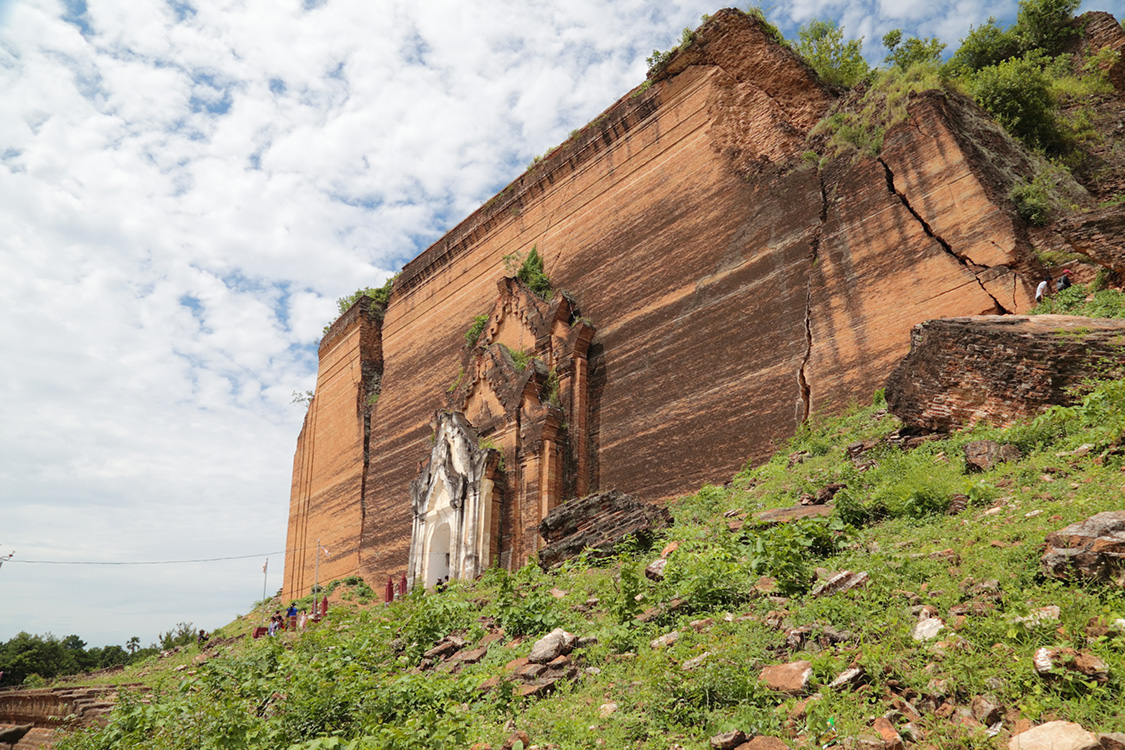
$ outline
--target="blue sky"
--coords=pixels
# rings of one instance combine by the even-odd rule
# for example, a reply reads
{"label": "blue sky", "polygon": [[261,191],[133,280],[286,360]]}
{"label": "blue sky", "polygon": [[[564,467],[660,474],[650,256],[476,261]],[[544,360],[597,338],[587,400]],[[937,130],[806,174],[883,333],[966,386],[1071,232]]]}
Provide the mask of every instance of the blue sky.
{"label": "blue sky", "polygon": [[[263,554],[284,548],[292,457],[303,414],[290,395],[314,387],[317,340],[340,295],[378,283],[518,175],[532,158],[559,143],[642,80],[651,50],[667,48],[717,6],[706,2],[641,0],[542,2],[431,0],[215,0],[0,0],[0,320],[0,554],[17,553],[0,571],[0,641],[20,631],[78,634],[92,644],[121,643],[135,634],[147,643],[180,621],[211,629],[244,612],[261,596]],[[880,60],[879,37],[891,28],[940,37],[953,48],[971,24],[1014,17],[1016,2],[830,2],[799,0],[767,9],[788,37],[814,16],[841,21],[848,36],[866,36],[869,59]],[[137,562],[243,556],[250,559],[165,566],[47,565],[28,561]],[[279,588],[282,557],[272,554],[268,589]],[[1096,6],[1121,16],[1121,1]]]}

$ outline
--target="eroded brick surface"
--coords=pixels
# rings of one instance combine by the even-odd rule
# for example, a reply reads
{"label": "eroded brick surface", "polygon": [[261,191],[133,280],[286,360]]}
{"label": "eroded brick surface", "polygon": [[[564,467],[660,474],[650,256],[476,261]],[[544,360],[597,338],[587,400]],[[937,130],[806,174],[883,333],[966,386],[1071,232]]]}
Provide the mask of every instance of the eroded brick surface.
{"label": "eroded brick surface", "polygon": [[1075,403],[1076,389],[1089,379],[1125,376],[1125,321],[1082,318],[1074,316],[1045,315],[1041,316],[981,316],[928,321],[913,328],[910,351],[886,381],[886,399],[891,412],[908,424],[919,429],[942,432],[983,421],[1002,426],[1041,412],[1050,406]]}

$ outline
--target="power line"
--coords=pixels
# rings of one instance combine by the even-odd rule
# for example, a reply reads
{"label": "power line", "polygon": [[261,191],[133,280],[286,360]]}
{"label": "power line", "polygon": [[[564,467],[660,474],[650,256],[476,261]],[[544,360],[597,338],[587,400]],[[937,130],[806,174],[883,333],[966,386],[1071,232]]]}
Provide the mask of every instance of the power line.
{"label": "power line", "polygon": [[160,561],[71,561],[49,560],[28,560],[15,557],[4,562],[11,563],[29,564],[70,565],[102,565],[119,566],[142,565],[157,565],[201,563],[258,558],[271,555],[285,554],[285,550],[279,551],[245,555],[199,559]]}

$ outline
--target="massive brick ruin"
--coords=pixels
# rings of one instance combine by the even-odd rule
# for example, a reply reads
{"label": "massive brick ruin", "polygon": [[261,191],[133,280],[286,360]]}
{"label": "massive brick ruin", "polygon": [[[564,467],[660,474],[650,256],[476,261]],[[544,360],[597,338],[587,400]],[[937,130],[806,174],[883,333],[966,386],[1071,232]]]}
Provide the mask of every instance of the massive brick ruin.
{"label": "massive brick ruin", "polygon": [[[538,524],[560,502],[595,491],[618,490],[645,501],[663,501],[708,482],[723,481],[749,461],[761,461],[809,415],[868,398],[907,350],[912,326],[930,318],[1022,312],[1031,306],[1030,282],[1040,274],[1026,228],[1006,196],[1014,180],[1032,174],[1031,159],[969,101],[937,92],[911,97],[907,120],[888,130],[879,157],[836,158],[823,168],[805,157],[810,132],[839,96],[752,17],[731,9],[715,14],[651,82],[625,96],[402,269],[385,308],[361,301],[332,326],[321,344],[317,388],[296,447],[284,597],[304,596],[313,583],[360,573],[378,588],[386,578],[476,574],[486,565],[519,566],[542,545]],[[541,252],[555,295],[543,301],[509,278],[505,256]],[[480,314],[490,318],[477,346],[466,347],[465,331]],[[513,365],[512,351],[533,359],[525,370]]]}
{"label": "massive brick ruin", "polygon": [[1060,315],[990,316],[933,320],[916,326],[911,335],[911,350],[887,379],[886,396],[890,411],[908,425],[922,431],[945,432],[982,422],[1003,426],[1036,415],[1053,405],[1071,405],[1080,398],[1084,386],[1091,380],[1125,377],[1125,321]]}

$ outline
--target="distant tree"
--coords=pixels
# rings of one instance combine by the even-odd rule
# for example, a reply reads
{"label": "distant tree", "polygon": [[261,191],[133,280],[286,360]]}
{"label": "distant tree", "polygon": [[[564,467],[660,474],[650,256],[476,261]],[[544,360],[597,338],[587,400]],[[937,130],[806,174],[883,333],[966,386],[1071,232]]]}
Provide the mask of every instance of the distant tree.
{"label": "distant tree", "polygon": [[175,647],[188,645],[193,642],[196,634],[196,630],[193,624],[189,622],[186,623],[182,622],[177,624],[175,628],[160,635],[159,640],[160,647],[165,650],[169,650]]}
{"label": "distant tree", "polygon": [[59,675],[77,673],[80,669],[79,661],[74,650],[65,646],[57,637],[49,634],[42,636],[22,632],[0,646],[0,663],[3,667],[4,674],[3,685],[21,684],[33,674],[45,679],[50,679]]}
{"label": "distant tree", "polygon": [[140,640],[138,636],[133,636],[128,639],[126,644],[126,648],[130,655],[135,654],[140,648]]}
{"label": "distant tree", "polygon": [[999,27],[994,17],[990,17],[985,24],[979,27],[971,27],[967,36],[961,40],[961,44],[948,62],[948,68],[955,75],[961,75],[995,65],[1019,54],[1020,50],[1019,43],[1014,33]]}
{"label": "distant tree", "polygon": [[131,656],[119,645],[109,645],[98,649],[90,649],[87,652],[93,662],[91,668],[98,669],[103,669],[128,664]]}
{"label": "distant tree", "polygon": [[1081,0],[1021,0],[1016,21],[1012,30],[1022,52],[1040,51],[1051,56],[1060,54],[1069,42],[1077,36],[1079,30],[1074,22],[1074,15],[1080,7]]}
{"label": "distant tree", "polygon": [[870,73],[870,68],[862,55],[863,38],[844,42],[842,28],[837,25],[835,21],[813,20],[798,29],[798,40],[795,49],[814,69],[822,79],[833,85],[851,88]]}
{"label": "distant tree", "polygon": [[882,42],[888,53],[883,62],[904,71],[917,64],[930,64],[940,62],[941,54],[946,45],[935,37],[920,39],[916,37],[910,37],[904,43],[902,39],[903,35],[901,30],[895,29],[888,33],[882,38]]}

